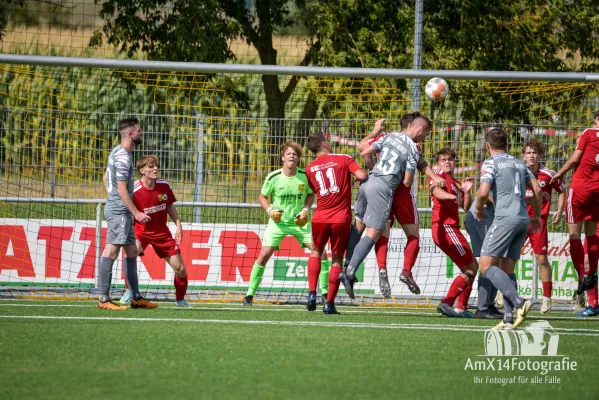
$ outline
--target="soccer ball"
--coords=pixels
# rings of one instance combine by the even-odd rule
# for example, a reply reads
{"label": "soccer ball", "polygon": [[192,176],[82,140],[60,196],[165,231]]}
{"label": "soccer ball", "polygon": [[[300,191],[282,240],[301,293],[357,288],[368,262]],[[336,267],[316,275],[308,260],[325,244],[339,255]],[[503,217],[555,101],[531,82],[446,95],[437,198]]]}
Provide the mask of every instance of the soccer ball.
{"label": "soccer ball", "polygon": [[442,78],[438,77],[434,77],[427,82],[425,90],[426,95],[433,101],[437,102],[444,100],[447,95],[449,91],[449,86],[447,82]]}

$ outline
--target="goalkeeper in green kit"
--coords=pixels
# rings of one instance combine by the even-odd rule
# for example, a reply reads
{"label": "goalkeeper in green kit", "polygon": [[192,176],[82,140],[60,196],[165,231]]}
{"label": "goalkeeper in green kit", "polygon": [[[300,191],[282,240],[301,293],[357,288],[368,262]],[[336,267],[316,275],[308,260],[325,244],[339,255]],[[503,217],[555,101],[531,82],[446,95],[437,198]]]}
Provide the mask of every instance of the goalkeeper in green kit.
{"label": "goalkeeper in green kit", "polygon": [[[249,287],[243,302],[244,306],[252,306],[253,298],[261,283],[265,267],[275,250],[278,250],[281,242],[286,236],[294,236],[303,246],[311,250],[313,249],[310,226],[308,222],[310,209],[314,201],[314,195],[311,190],[304,170],[298,168],[299,161],[302,154],[302,147],[294,142],[287,142],[280,146],[280,152],[283,163],[283,168],[273,171],[267,177],[263,185],[259,198],[260,205],[266,210],[270,218],[263,238],[261,251],[252,268]],[[328,261],[324,251],[319,279],[322,295],[326,296],[328,289]]]}

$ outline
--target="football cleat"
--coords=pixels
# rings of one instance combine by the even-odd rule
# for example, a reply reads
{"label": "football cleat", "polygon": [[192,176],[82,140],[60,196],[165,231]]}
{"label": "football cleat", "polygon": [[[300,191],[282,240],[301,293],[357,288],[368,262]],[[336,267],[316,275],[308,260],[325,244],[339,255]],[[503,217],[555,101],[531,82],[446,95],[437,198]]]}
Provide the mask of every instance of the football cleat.
{"label": "football cleat", "polygon": [[119,304],[123,305],[127,305],[130,304],[132,296],[130,291],[128,290],[126,290],[123,294],[119,301]]}
{"label": "football cleat", "polygon": [[409,290],[414,294],[419,294],[421,293],[420,289],[413,278],[412,273],[407,271],[403,270],[402,271],[399,278],[401,282],[402,282],[407,285]]}
{"label": "football cleat", "polygon": [[464,310],[457,308],[455,308],[454,311],[458,314],[459,318],[474,318],[475,316],[475,314],[468,310]]}
{"label": "football cleat", "polygon": [[98,308],[107,310],[122,311],[127,310],[127,307],[116,304],[110,301],[103,302],[99,301],[101,302],[98,302]]}
{"label": "football cleat", "polygon": [[504,307],[504,303],[503,294],[499,291],[498,291],[496,296],[495,303],[497,308],[500,309]]}
{"label": "football cleat", "polygon": [[138,308],[151,309],[155,309],[159,306],[158,305],[149,301],[142,297],[138,299],[137,300],[133,298],[131,300],[131,308],[138,309]]}
{"label": "football cleat", "polygon": [[505,321],[502,321],[490,329],[495,330],[501,330],[510,331],[514,329],[514,328],[513,324],[504,322]]}
{"label": "football cleat", "polygon": [[182,300],[176,301],[175,304],[177,308],[185,308],[190,309],[191,307],[187,300],[183,299]]}
{"label": "football cleat", "polygon": [[339,275],[340,282],[343,284],[348,295],[351,299],[355,299],[354,291],[353,288],[353,284],[354,284],[352,280],[351,281],[343,271]]}
{"label": "football cleat", "polygon": [[438,304],[437,311],[438,312],[451,318],[459,318],[459,316],[452,307],[448,304],[442,302]]}
{"label": "football cleat", "polygon": [[310,293],[308,299],[308,301],[306,307],[308,311],[315,311],[316,309],[316,301],[317,303],[316,293]]}
{"label": "football cleat", "polygon": [[246,306],[252,306],[253,304],[253,296],[249,295],[244,297],[243,304],[241,305]]}
{"label": "football cleat", "polygon": [[596,307],[594,308],[590,306],[588,306],[583,312],[577,315],[579,317],[590,317],[599,315],[599,307]]}
{"label": "football cleat", "polygon": [[381,293],[382,294],[384,298],[390,298],[391,296],[391,287],[389,283],[387,271],[385,268],[379,270],[379,282]]}
{"label": "football cleat", "polygon": [[331,302],[327,302],[323,308],[323,310],[322,310],[324,314],[342,314],[336,310],[334,303]]}
{"label": "football cleat", "polygon": [[532,307],[532,303],[530,300],[526,300],[522,306],[522,307],[518,308],[516,314],[516,319],[514,323],[513,322],[513,327],[514,329],[521,325],[526,319],[526,318]]}
{"label": "football cleat", "polygon": [[541,312],[543,314],[547,314],[551,311],[552,307],[552,302],[551,298],[547,297],[543,297],[542,299]]}
{"label": "football cleat", "polygon": [[490,307],[486,310],[479,310],[478,308],[474,315],[476,319],[498,319],[503,320],[504,316],[504,314],[500,312],[494,307]]}
{"label": "football cleat", "polygon": [[358,267],[354,267],[350,265],[348,265],[344,272],[345,272],[345,274],[352,282],[353,283],[357,283],[358,281],[357,277],[356,276],[357,270],[359,266]]}

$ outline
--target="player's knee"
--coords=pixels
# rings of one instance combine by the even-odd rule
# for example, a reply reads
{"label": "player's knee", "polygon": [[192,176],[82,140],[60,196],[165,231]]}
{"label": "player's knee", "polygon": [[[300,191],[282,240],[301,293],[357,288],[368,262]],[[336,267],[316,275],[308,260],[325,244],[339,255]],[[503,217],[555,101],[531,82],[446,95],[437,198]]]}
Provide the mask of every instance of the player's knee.
{"label": "player's knee", "polygon": [[581,238],[581,234],[577,233],[570,233],[569,235],[569,239],[572,240],[580,240]]}
{"label": "player's knee", "polygon": [[469,283],[473,283],[476,276],[476,270],[465,270],[463,273],[466,277]]}

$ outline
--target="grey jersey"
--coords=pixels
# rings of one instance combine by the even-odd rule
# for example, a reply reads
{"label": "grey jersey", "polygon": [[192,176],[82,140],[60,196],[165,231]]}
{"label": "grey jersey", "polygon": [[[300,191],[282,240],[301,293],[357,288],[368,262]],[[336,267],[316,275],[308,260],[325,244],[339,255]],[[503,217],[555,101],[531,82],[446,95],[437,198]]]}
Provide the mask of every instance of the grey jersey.
{"label": "grey jersey", "polygon": [[105,209],[105,216],[131,214],[122,202],[117,190],[117,181],[126,181],[130,198],[133,199],[134,179],[134,169],[132,159],[132,155],[127,149],[118,144],[112,151],[109,156],[107,170],[106,168],[108,197]]}
{"label": "grey jersey", "polygon": [[378,177],[393,190],[402,182],[406,172],[414,173],[417,167],[419,157],[419,153],[415,143],[411,138],[404,133],[392,132],[381,137],[371,145],[379,154],[379,158],[371,174]]}
{"label": "grey jersey", "polygon": [[481,182],[486,182],[490,184],[495,207],[495,222],[518,222],[529,218],[526,208],[525,198],[527,182],[535,176],[532,173],[526,166],[524,162],[508,154],[503,153],[494,155],[494,156],[484,161],[481,172]]}

